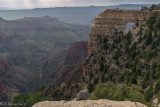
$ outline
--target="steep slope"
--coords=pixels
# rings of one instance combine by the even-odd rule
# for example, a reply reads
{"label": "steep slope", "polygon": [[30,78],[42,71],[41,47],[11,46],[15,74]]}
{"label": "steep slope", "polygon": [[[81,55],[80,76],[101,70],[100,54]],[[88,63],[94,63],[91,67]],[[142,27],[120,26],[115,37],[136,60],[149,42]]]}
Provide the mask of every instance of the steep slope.
{"label": "steep slope", "polygon": [[75,98],[77,93],[81,90],[86,89],[93,94],[88,98],[93,100],[102,99],[116,100],[121,101],[128,100],[136,102],[140,102],[149,106],[158,104],[158,99],[160,102],[160,75],[159,70],[160,62],[160,31],[160,7],[154,5],[150,8],[146,8],[142,10],[128,10],[112,9],[106,10],[97,17],[94,22],[91,29],[89,37],[88,48],[88,57],[84,60],[80,66],[82,69],[83,76],[80,81],[72,83],[65,83],[48,87],[36,93],[39,95],[46,96],[51,95],[51,100],[71,100]]}
{"label": "steep slope", "polygon": [[79,66],[83,60],[87,57],[88,53],[88,49],[87,46],[88,42],[77,42],[73,44],[72,44],[69,49],[68,52],[68,53],[64,61],[63,67],[60,72],[59,72],[55,75],[54,82],[56,85],[57,83],[70,82],[79,81],[81,78],[83,73],[82,72],[82,68]]}
{"label": "steep slope", "polygon": [[[103,83],[109,81],[117,84],[122,83],[131,84],[135,84],[143,88],[142,94],[144,95],[146,101],[151,102],[157,97],[159,96],[159,88],[160,90],[159,83],[159,55],[160,49],[159,45],[160,41],[159,40],[160,36],[159,29],[159,22],[160,18],[159,15],[160,11],[159,8],[152,7],[145,10],[117,10],[119,9],[111,10],[106,10],[97,17],[94,22],[91,29],[90,34],[88,46],[88,50],[89,56],[83,64],[84,75],[85,77],[84,81],[91,86],[97,86],[97,84]],[[130,31],[126,32],[126,27],[128,23],[134,23],[133,27],[131,27]],[[102,97],[97,97],[100,98]]]}
{"label": "steep slope", "polygon": [[42,87],[42,86],[46,86],[53,83],[54,75],[60,70],[63,65],[69,46],[73,43],[79,41],[84,41],[88,40],[89,26],[84,26],[74,25],[62,22],[57,20],[57,19],[46,16],[42,17],[28,17],[21,19],[9,21],[8,20],[0,19],[0,78],[4,87],[5,87],[7,95],[12,98],[19,93],[26,93],[29,91],[34,91]]}

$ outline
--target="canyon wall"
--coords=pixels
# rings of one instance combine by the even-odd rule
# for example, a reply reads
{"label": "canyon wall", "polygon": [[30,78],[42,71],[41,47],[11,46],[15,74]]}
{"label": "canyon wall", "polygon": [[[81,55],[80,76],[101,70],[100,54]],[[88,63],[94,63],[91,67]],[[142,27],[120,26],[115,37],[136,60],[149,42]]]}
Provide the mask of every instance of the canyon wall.
{"label": "canyon wall", "polygon": [[90,54],[95,51],[96,53],[100,47],[98,47],[98,45],[100,42],[100,38],[102,39],[106,37],[110,41],[108,42],[112,42],[118,35],[119,34],[125,33],[126,26],[128,22],[136,23],[144,21],[150,16],[150,12],[147,10],[142,10],[144,11],[138,10],[128,10],[112,9],[108,9],[98,15],[98,17],[96,17],[93,24],[92,25],[90,32],[88,46],[88,50],[89,54]]}
{"label": "canyon wall", "polygon": [[81,42],[76,42],[72,44],[68,50],[68,53],[65,58],[63,67],[62,68],[59,73],[58,71],[54,79],[54,83],[57,84],[57,82],[60,83],[67,82],[71,82],[80,80],[83,75],[82,74],[82,68],[79,66],[82,61],[87,57],[88,53],[87,50],[88,52],[87,44],[89,43],[85,41]]}

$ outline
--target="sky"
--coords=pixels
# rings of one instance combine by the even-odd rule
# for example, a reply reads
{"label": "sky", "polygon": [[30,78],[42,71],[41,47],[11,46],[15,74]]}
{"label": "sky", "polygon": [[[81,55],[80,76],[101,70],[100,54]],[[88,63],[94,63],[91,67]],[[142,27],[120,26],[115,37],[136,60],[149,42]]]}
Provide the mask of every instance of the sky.
{"label": "sky", "polygon": [[22,9],[37,8],[41,8],[54,7],[75,6],[88,6],[92,5],[99,6],[106,6],[122,4],[159,4],[160,2],[160,0],[0,0],[0,9]]}

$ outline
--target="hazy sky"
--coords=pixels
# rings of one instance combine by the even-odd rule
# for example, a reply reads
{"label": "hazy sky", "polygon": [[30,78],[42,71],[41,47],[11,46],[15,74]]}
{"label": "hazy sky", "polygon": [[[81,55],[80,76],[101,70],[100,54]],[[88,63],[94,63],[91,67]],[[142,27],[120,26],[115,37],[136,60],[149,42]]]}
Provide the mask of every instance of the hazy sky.
{"label": "hazy sky", "polygon": [[47,7],[55,7],[72,6],[87,6],[91,5],[102,6],[114,5],[121,4],[141,4],[139,3],[143,4],[147,3],[148,4],[153,4],[160,3],[160,0],[0,0],[0,8],[15,9],[31,8],[35,8],[42,7],[40,8]]}

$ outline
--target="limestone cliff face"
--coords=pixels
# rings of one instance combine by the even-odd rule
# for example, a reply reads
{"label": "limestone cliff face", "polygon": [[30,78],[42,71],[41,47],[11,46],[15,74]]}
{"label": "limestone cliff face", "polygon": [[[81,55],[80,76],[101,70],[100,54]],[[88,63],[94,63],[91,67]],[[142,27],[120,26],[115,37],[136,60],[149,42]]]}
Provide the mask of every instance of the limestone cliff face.
{"label": "limestone cliff face", "polygon": [[143,11],[139,10],[128,10],[112,9],[108,9],[98,15],[98,17],[96,17],[93,24],[92,25],[90,32],[88,46],[88,51],[90,55],[93,52],[97,52],[100,47],[98,46],[100,43],[101,42],[100,39],[101,37],[101,40],[106,37],[110,41],[108,42],[112,42],[116,37],[117,39],[118,34],[126,33],[125,32],[126,26],[128,22],[132,22],[134,23],[138,22],[142,22],[146,20],[150,15],[150,12],[146,10]]}

